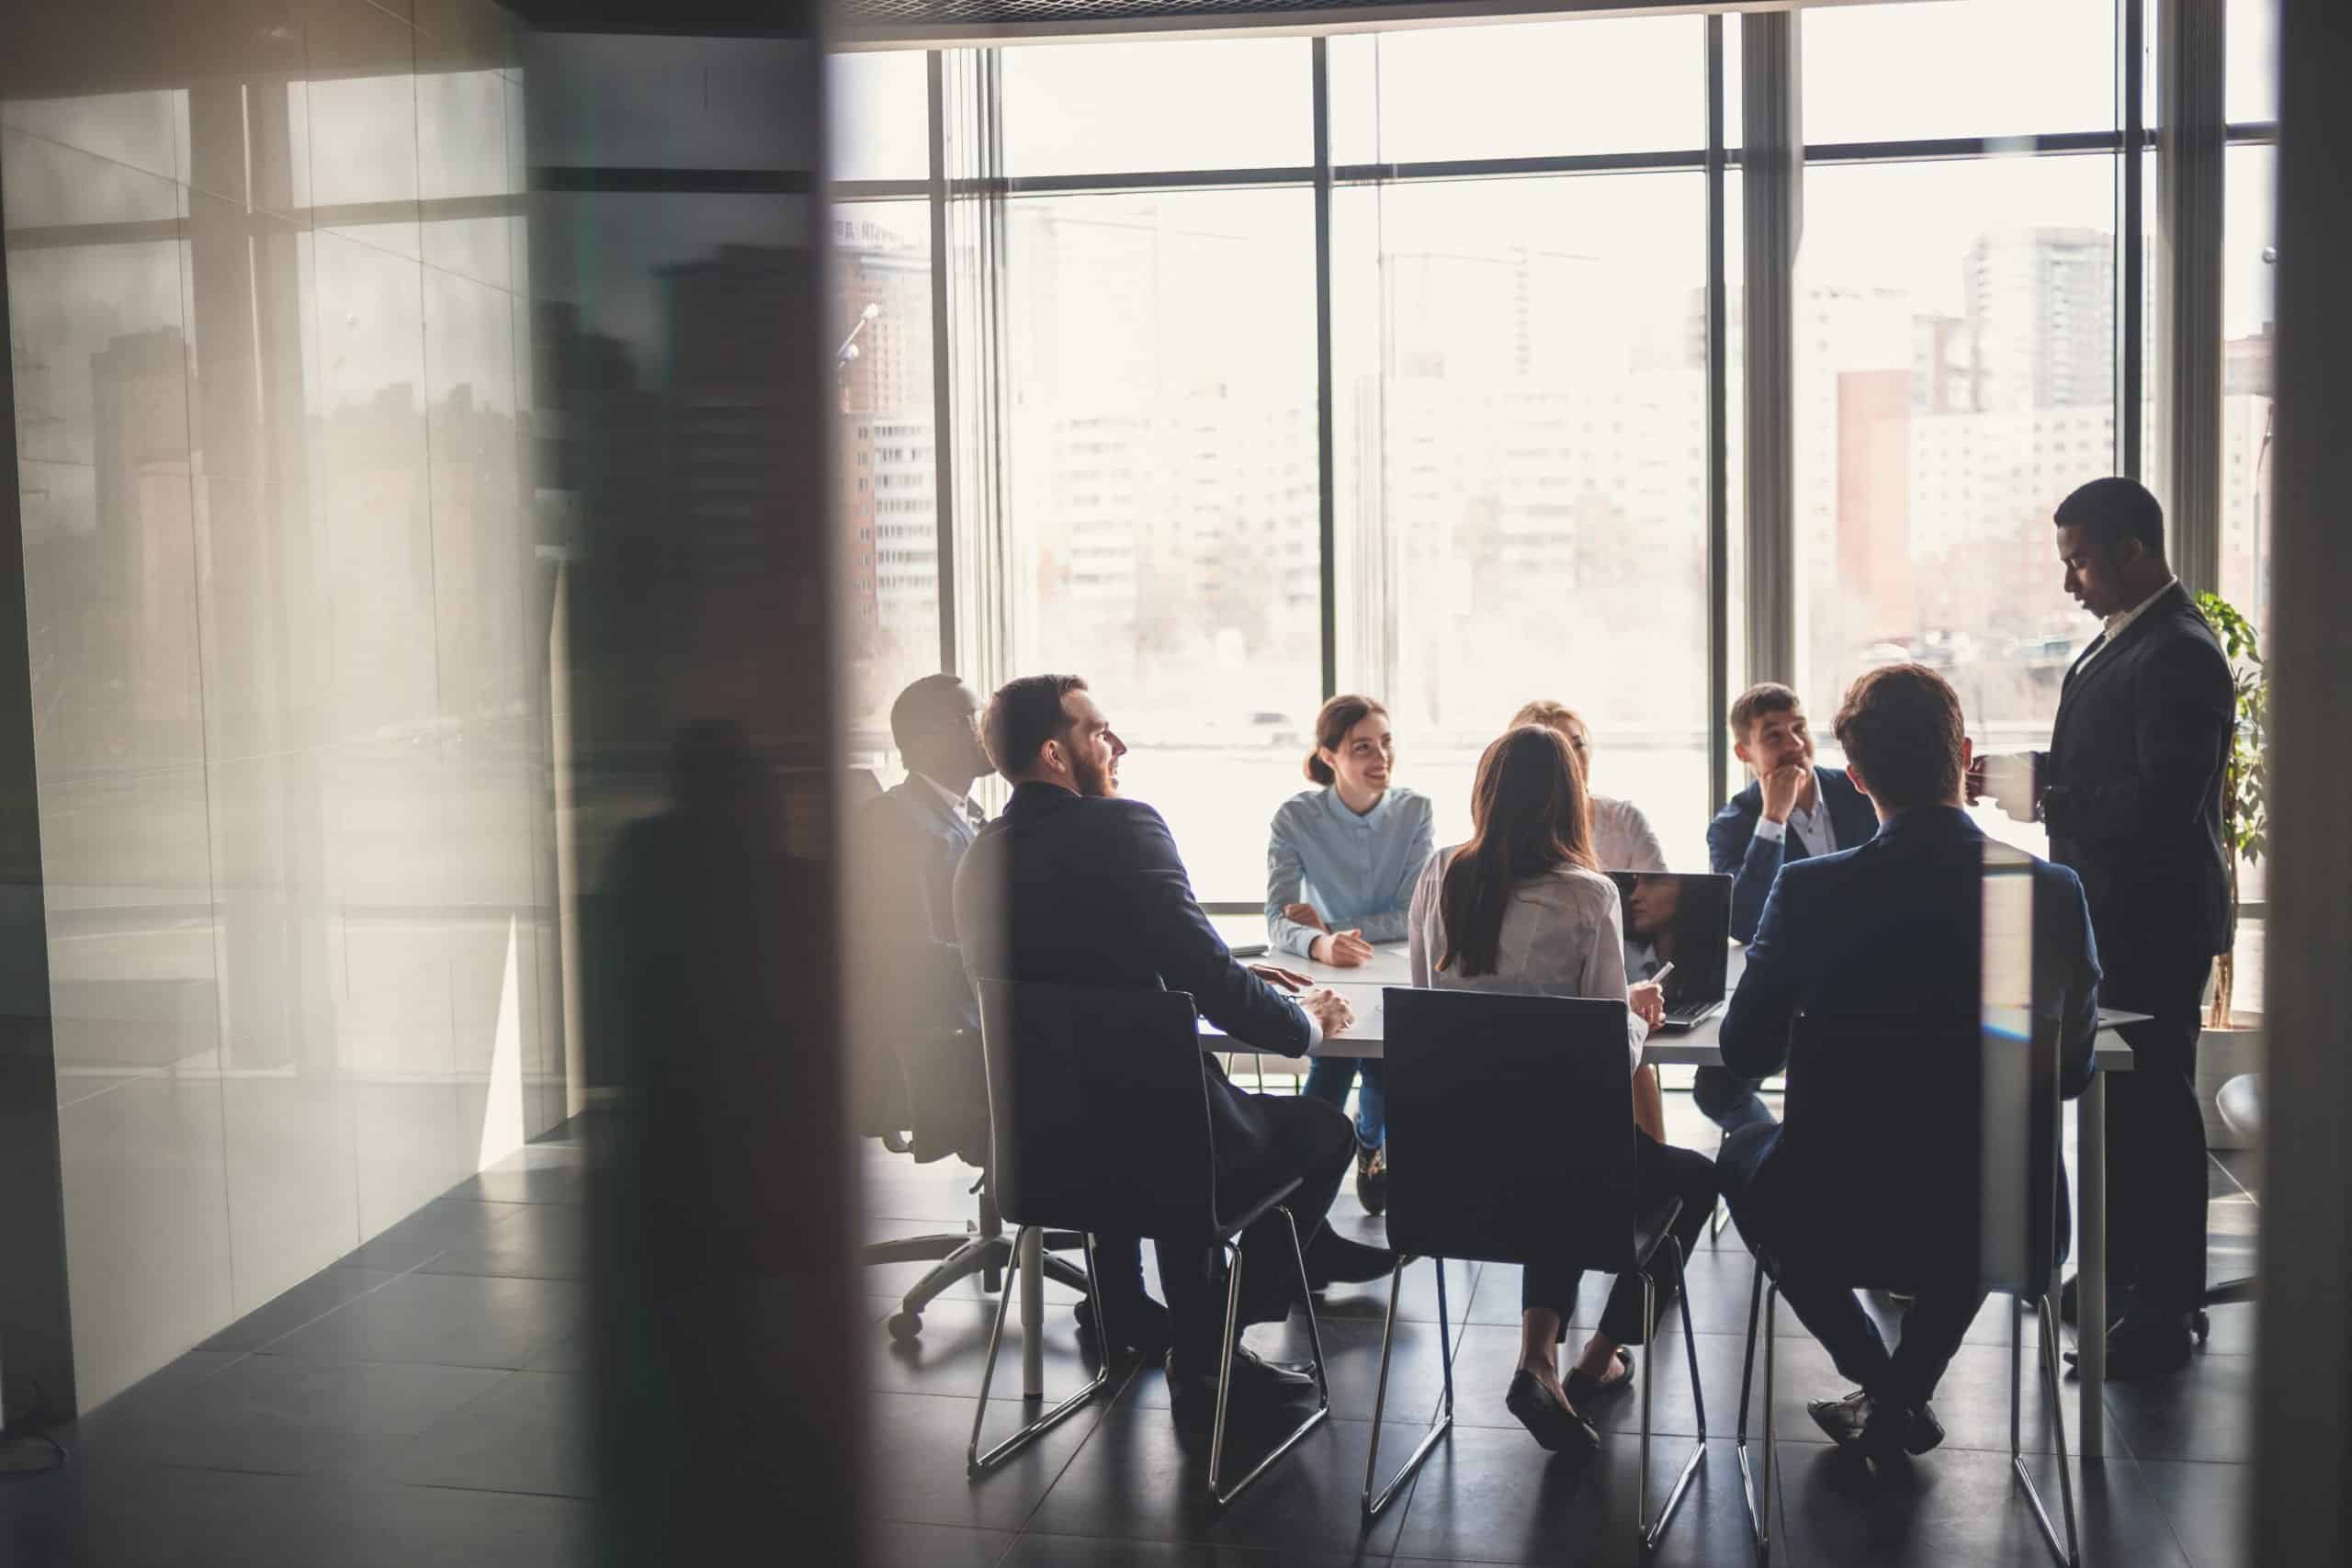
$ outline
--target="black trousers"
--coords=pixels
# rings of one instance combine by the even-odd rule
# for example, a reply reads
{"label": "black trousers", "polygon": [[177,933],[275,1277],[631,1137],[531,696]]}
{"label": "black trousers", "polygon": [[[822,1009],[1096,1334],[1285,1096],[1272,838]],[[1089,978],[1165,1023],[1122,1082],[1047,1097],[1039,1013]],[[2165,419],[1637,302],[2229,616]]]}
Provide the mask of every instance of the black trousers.
{"label": "black trousers", "polygon": [[[1216,1174],[1219,1205],[1228,1213],[1247,1207],[1252,1199],[1297,1179],[1302,1185],[1284,1202],[1295,1224],[1300,1248],[1310,1248],[1355,1156],[1356,1138],[1348,1116],[1338,1108],[1311,1097],[1243,1095],[1269,1132],[1255,1157],[1229,1164],[1220,1153]],[[1227,1273],[1223,1253],[1213,1242],[1162,1239],[1156,1242],[1173,1348],[1180,1360],[1213,1370],[1223,1336]],[[1241,1234],[1245,1322],[1275,1316],[1300,1296],[1289,1228],[1275,1210]],[[1108,1313],[1143,1292],[1139,1244],[1134,1237],[1103,1236],[1096,1239],[1096,1261]]]}
{"label": "black trousers", "polygon": [[1907,1407],[1924,1404],[1931,1395],[1988,1293],[1978,1284],[1939,1286],[1924,1281],[1905,1314],[1898,1346],[1891,1355],[1874,1321],[1863,1310],[1852,1289],[1810,1277],[1802,1268],[1776,1263],[1790,1240],[1802,1237],[1810,1216],[1779,1201],[1770,1182],[1758,1190],[1758,1168],[1781,1134],[1778,1123],[1758,1123],[1731,1133],[1718,1156],[1718,1172],[1735,1221],[1747,1245],[1770,1268],[1781,1297],[1830,1355],[1840,1373],[1878,1400]]}
{"label": "black trousers", "polygon": [[[1693,1151],[1660,1143],[1637,1129],[1637,1188],[1645,1204],[1668,1192],[1681,1200],[1681,1210],[1669,1233],[1686,1259],[1713,1212],[1718,1191],[1715,1162]],[[1522,1310],[1544,1306],[1558,1313],[1565,1326],[1573,1311],[1583,1270],[1552,1262],[1529,1262],[1522,1273]],[[1617,1275],[1602,1312],[1599,1329],[1605,1337],[1621,1345],[1645,1342],[1644,1293],[1641,1275],[1631,1270]],[[1676,1279],[1675,1261],[1661,1246],[1647,1272],[1659,1288],[1662,1305]]]}
{"label": "black trousers", "polygon": [[2120,1031],[2134,1053],[2132,1071],[2107,1075],[2109,1265],[2110,1280],[2142,1308],[2166,1314],[2187,1313],[2199,1305],[2206,1280],[2208,1182],[2204,1124],[2194,1082],[2203,997],[2213,960],[2177,942],[2148,942],[2132,933],[2098,932],[2102,1002],[2111,1009],[2153,1013],[2151,1021]]}

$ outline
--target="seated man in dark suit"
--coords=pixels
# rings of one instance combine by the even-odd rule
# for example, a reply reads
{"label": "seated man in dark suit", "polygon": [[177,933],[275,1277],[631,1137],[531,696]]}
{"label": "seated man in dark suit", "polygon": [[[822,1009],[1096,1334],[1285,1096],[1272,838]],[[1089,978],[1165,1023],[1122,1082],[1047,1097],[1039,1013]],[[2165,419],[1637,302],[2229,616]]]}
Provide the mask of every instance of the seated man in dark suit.
{"label": "seated man in dark suit", "polygon": [[[1855,784],[1869,796],[1883,826],[1861,846],[1788,865],[1772,889],[1721,1031],[1722,1053],[1733,1071],[1760,1077],[1785,1066],[1794,1016],[1969,1020],[1983,1016],[1985,839],[1960,805],[1969,752],[1957,696],[1939,674],[1916,664],[1876,670],[1856,681],[1836,722]],[[1774,1264],[1782,1296],[1860,1390],[1841,1400],[1815,1402],[1814,1418],[1835,1441],[1879,1456],[1931,1450],[1943,1437],[1928,1402],[1984,1297],[1974,1285],[1974,1238],[1952,1237],[1956,1268],[1973,1282],[1962,1287],[1922,1281],[1892,1356],[1852,1292],[1807,1279],[1800,1263]],[[1838,1212],[1838,1193],[1872,1174],[1856,1170],[1830,1130],[1798,1138],[1768,1121],[1733,1133],[1718,1156],[1724,1191],[1744,1236],[1769,1261],[1804,1241],[1817,1213]],[[2072,1099],[2091,1082],[2098,973],[2087,908],[2074,872],[2023,856],[2031,884],[2034,1030],[2058,1043],[2061,1094]],[[1905,1171],[1905,1181],[1933,1180],[1934,1171]],[[1922,1064],[1922,1078],[1933,1078],[1941,1064]]]}
{"label": "seated man in dark suit", "polygon": [[[863,1013],[879,1052],[862,1070],[897,1069],[903,1082],[918,1162],[956,1155],[970,1165],[986,1166],[989,1156],[987,1088],[978,1000],[957,943],[952,893],[956,874],[986,818],[969,793],[976,779],[991,769],[978,735],[979,697],[956,677],[944,673],[919,678],[898,695],[889,714],[892,736],[909,772],[905,780],[866,804],[858,813],[858,872],[849,891],[856,915],[854,953]],[[1120,1348],[1156,1349],[1167,1343],[1166,1311],[1142,1290],[1138,1245],[1131,1238],[1108,1238],[1097,1248],[1103,1292],[1102,1319]],[[1088,1303],[1073,1308],[1082,1338],[1091,1339],[1097,1320]]]}
{"label": "seated man in dark suit", "polygon": [[[1736,700],[1728,716],[1736,754],[1756,777],[1716,814],[1707,832],[1712,871],[1734,877],[1730,929],[1735,941],[1750,942],[1773,884],[1783,864],[1856,847],[1876,834],[1879,822],[1869,803],[1841,770],[1815,766],[1814,745],[1801,701],[1791,687],[1768,682],[1751,687]],[[1694,1077],[1693,1094],[1696,1106],[1727,1133],[1770,1118],[1758,1093],[1761,1079],[1744,1077],[1724,1067],[1700,1067]]]}
{"label": "seated man in dark suit", "polygon": [[[994,694],[983,721],[983,739],[1000,772],[1016,786],[1004,813],[982,829],[956,878],[955,905],[966,965],[975,977],[1182,990],[1240,1047],[1295,1057],[1351,1021],[1346,1001],[1328,990],[1308,990],[1295,1003],[1233,957],[1196,902],[1167,824],[1151,807],[1117,796],[1117,763],[1126,750],[1076,676],[1033,676],[1012,682]],[[1339,1109],[1306,1097],[1243,1094],[1204,1055],[1219,1192],[1234,1200],[1300,1179],[1291,1200],[1313,1284],[1376,1279],[1390,1271],[1391,1254],[1335,1236],[1321,1221],[1355,1155],[1354,1130]],[[1160,1243],[1160,1274],[1170,1315],[1169,1385],[1180,1419],[1206,1413],[1214,1402],[1224,1309],[1223,1269],[1204,1240],[1198,1247]],[[1261,1287],[1243,1303],[1251,1322],[1280,1318],[1295,1294],[1287,1233],[1278,1213],[1245,1232],[1245,1289]],[[1246,1397],[1312,1392],[1306,1370],[1263,1361],[1244,1350],[1236,1357],[1234,1393]]]}

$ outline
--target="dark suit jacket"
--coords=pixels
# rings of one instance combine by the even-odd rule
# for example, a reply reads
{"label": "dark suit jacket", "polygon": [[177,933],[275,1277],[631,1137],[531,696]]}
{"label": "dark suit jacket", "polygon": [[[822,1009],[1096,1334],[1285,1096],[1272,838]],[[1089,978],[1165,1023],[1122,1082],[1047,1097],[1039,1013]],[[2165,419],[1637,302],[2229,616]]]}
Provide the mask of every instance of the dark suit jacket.
{"label": "dark suit jacket", "polygon": [[859,807],[858,906],[874,994],[863,999],[898,1072],[904,1110],[878,1119],[912,1131],[919,1162],[958,1152],[975,1163],[985,1163],[988,1130],[978,1001],[957,943],[952,897],[955,874],[976,834],[974,827],[922,779],[912,776]]}
{"label": "dark suit jacket", "polygon": [[2221,789],[2235,722],[2232,673],[2215,636],[2184,589],[2177,583],[2088,663],[2068,672],[2049,751],[2040,760],[2052,858],[2079,874],[2101,941],[2117,962],[2151,949],[2209,955],[2228,950],[2233,927],[2226,854],[2221,837]]}
{"label": "dark suit jacket", "polygon": [[[1756,839],[1755,829],[1761,817],[1761,783],[1753,781],[1717,813],[1707,832],[1712,872],[1734,876],[1730,933],[1742,943],[1752,939],[1770,891],[1783,864],[1810,857],[1811,850],[1792,832],[1779,842]],[[1815,768],[1820,801],[1826,802],[1835,837],[1841,852],[1870,840],[1879,829],[1874,807],[1839,769]]]}
{"label": "dark suit jacket", "polygon": [[[1973,1018],[1981,1011],[1984,836],[1958,807],[1923,807],[1901,813],[1861,846],[1787,865],[1772,890],[1720,1032],[1725,1066],[1743,1077],[1766,1077],[1787,1065],[1792,1021],[1800,1011],[1822,1016]],[[2099,972],[2091,925],[2079,883],[2072,871],[2028,857],[2033,886],[2036,1027],[2059,1042],[2061,1094],[2077,1096],[2092,1080]],[[1801,1206],[1855,1180],[1851,1162],[1835,1146],[1808,1150],[1782,1133],[1758,1171],[1771,1170],[1776,1201]],[[1923,1086],[1935,1080],[1931,1063],[1923,1069]]]}
{"label": "dark suit jacket", "polygon": [[[1140,987],[1184,991],[1238,1046],[1291,1056],[1306,1054],[1313,1031],[1303,1010],[1235,959],[1196,902],[1170,830],[1157,810],[1136,800],[1082,796],[1046,783],[1019,784],[1002,815],[983,829],[955,878],[955,910],[965,962],[972,976],[1065,984]],[[1245,1171],[1261,1160],[1271,1134],[1250,1099],[1230,1086],[1212,1058],[1205,1058],[1217,1162],[1224,1170]]]}

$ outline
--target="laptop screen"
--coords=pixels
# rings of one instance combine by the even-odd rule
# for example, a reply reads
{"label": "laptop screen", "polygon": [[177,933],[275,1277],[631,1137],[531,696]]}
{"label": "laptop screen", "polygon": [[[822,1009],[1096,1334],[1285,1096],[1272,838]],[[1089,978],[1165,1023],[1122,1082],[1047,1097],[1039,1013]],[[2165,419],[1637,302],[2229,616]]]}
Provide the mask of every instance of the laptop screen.
{"label": "laptop screen", "polygon": [[1676,968],[1666,983],[1666,1004],[1669,1011],[1702,1006],[1724,999],[1727,965],[1732,878],[1722,875],[1610,872],[1619,891],[1629,984],[1649,978],[1670,960]]}

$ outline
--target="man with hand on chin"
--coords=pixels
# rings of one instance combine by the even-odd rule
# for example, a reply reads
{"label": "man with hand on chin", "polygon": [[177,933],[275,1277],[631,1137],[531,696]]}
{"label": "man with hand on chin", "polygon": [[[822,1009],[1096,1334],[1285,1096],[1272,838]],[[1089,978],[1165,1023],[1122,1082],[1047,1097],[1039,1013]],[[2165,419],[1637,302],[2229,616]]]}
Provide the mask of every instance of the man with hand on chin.
{"label": "man with hand on chin", "polygon": [[[1297,1057],[1353,1021],[1348,1002],[1329,989],[1305,989],[1295,1004],[1276,987],[1302,983],[1281,970],[1255,971],[1236,961],[1197,903],[1166,822],[1152,807],[1118,796],[1118,764],[1127,750],[1079,677],[1046,674],[1014,680],[995,693],[982,719],[982,739],[1000,773],[1015,786],[1003,813],[982,829],[957,872],[953,897],[964,961],[975,978],[1181,990],[1240,1048]],[[1228,1210],[1295,1180],[1301,1183],[1286,1203],[1296,1222],[1311,1285],[1376,1280],[1391,1271],[1393,1254],[1335,1235],[1322,1221],[1354,1156],[1355,1134],[1342,1111],[1316,1099],[1239,1092],[1204,1053],[1217,1196]],[[1162,1238],[1159,1245],[1169,1322],[1168,1370],[1172,1406],[1180,1422],[1213,1412],[1226,1292],[1223,1259],[1204,1235],[1197,1246]],[[1244,1232],[1244,1320],[1256,1323],[1284,1317],[1296,1294],[1288,1229],[1276,1213]],[[1311,1371],[1237,1350],[1232,1393],[1244,1401],[1313,1393]],[[1120,1300],[1142,1297],[1138,1265],[1111,1265],[1098,1238],[1098,1265],[1125,1277],[1098,1282],[1114,1322]]]}
{"label": "man with hand on chin", "polygon": [[[1711,869],[1734,877],[1730,929],[1735,941],[1751,941],[1773,883],[1784,863],[1855,848],[1876,835],[1879,821],[1872,807],[1841,770],[1815,766],[1814,743],[1800,698],[1789,686],[1766,682],[1751,687],[1736,700],[1728,716],[1736,755],[1753,773],[1754,780],[1719,811],[1707,830]],[[1720,1067],[1700,1067],[1692,1088],[1696,1105],[1727,1133],[1770,1117],[1757,1091],[1761,1083]]]}
{"label": "man with hand on chin", "polygon": [[[2161,506],[2137,481],[2114,476],[2083,484],[2055,509],[2055,541],[2069,594],[2105,625],[2065,677],[2049,751],[1987,761],[1969,774],[1969,799],[1990,794],[2012,817],[2046,823],[2052,861],[2077,873],[2086,897],[2105,975],[2098,999],[2109,1008],[2154,1015],[2120,1032],[2134,1051],[2133,1071],[2113,1077],[2108,1089],[2110,1302],[2107,1372],[2119,1380],[2165,1373],[2185,1366],[2206,1279],[2207,1180],[2203,1125],[2194,1081],[2202,999],[2214,955],[2228,949],[2234,934],[2219,795],[2234,727],[2234,683],[2218,639],[2166,563]],[[2061,1311],[2072,1322],[2075,1290],[2068,1281]]]}

